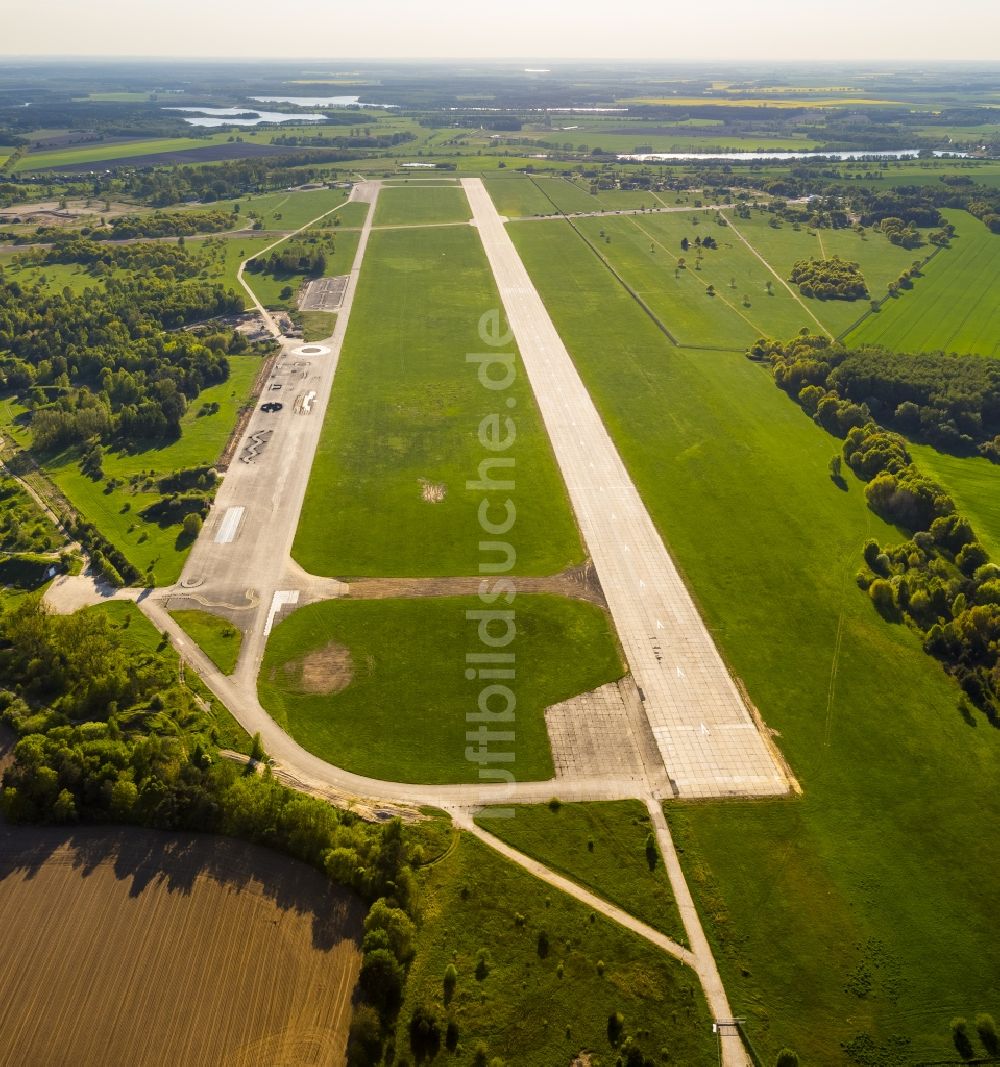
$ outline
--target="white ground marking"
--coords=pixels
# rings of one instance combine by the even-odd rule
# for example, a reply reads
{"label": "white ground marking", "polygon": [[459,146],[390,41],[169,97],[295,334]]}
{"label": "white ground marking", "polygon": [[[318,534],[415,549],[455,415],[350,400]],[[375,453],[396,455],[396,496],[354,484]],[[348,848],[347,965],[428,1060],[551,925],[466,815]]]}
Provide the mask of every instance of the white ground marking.
{"label": "white ground marking", "polygon": [[[462,179],[513,333],[547,428],[583,534],[615,622],[631,671],[643,694],[645,710],[667,771],[680,796],[771,795],[788,793],[789,782],[754,723],[642,501],[481,180]],[[712,725],[710,736],[700,733],[703,722]],[[657,620],[666,621],[657,638]],[[619,522],[608,521],[611,513],[621,517]]]}
{"label": "white ground marking", "polygon": [[215,543],[223,544],[233,542],[246,509],[241,506],[234,506],[227,509],[214,538]]}
{"label": "white ground marking", "polygon": [[274,593],[263,632],[264,637],[269,636],[277,615],[283,607],[296,604],[299,598],[299,590],[279,590]]}
{"label": "white ground marking", "polygon": [[306,393],[301,406],[302,413],[308,414],[311,412],[312,406],[316,396],[316,390],[311,390]]}
{"label": "white ground marking", "polygon": [[321,356],[328,355],[331,350],[329,347],[317,344],[308,344],[292,350],[292,355],[306,357]]}

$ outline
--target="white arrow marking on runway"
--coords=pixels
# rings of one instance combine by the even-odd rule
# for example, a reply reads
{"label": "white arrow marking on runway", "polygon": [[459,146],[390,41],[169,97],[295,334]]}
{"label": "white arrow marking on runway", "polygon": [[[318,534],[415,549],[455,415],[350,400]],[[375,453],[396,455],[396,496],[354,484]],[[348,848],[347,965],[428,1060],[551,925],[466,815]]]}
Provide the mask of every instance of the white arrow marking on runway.
{"label": "white arrow marking on runway", "polygon": [[639,584],[640,591],[641,590],[645,588],[645,581],[640,579]]}
{"label": "white arrow marking on runway", "polygon": [[709,729],[703,722],[701,725],[701,734],[704,736],[708,736],[710,733]]}
{"label": "white arrow marking on runway", "polygon": [[665,629],[662,623],[658,618],[656,621],[656,628],[659,630]]}
{"label": "white arrow marking on runway", "polygon": [[681,667],[677,665],[676,670],[677,677],[682,679],[685,677],[685,673]]}

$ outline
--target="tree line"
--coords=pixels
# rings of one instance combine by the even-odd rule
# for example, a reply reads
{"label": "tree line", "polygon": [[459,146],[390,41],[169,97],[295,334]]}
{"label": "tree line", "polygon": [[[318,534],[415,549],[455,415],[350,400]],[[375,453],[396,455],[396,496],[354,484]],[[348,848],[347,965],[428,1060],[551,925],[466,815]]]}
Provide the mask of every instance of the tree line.
{"label": "tree line", "polygon": [[807,336],[785,343],[761,338],[750,350],[751,357],[770,362],[776,382],[799,402],[823,427],[841,436],[872,419],[917,440],[957,454],[979,454],[1000,462],[1000,363],[987,357],[943,353],[903,354],[873,346],[853,350],[823,337]]}
{"label": "tree line", "polygon": [[[867,591],[876,609],[889,621],[905,621],[921,633],[924,650],[937,658],[961,686],[965,700],[983,711],[995,725],[1000,725],[1000,572],[945,488],[925,476],[913,462],[902,435],[879,426],[867,404],[857,404],[846,393],[864,379],[845,353],[834,371],[824,370],[826,352],[839,349],[825,337],[801,335],[790,342],[758,341],[751,355],[769,358],[776,380],[827,430],[845,439],[841,454],[849,469],[865,482],[865,496],[869,507],[887,521],[912,533],[902,544],[884,547],[869,539],[863,552],[866,568],[857,575],[858,586]],[[861,352],[865,364],[876,373],[884,353]],[[886,375],[883,384],[898,383],[905,373],[905,364],[896,365],[896,375]],[[830,464],[834,478],[841,478],[841,455]],[[963,357],[977,365],[977,357]]]}

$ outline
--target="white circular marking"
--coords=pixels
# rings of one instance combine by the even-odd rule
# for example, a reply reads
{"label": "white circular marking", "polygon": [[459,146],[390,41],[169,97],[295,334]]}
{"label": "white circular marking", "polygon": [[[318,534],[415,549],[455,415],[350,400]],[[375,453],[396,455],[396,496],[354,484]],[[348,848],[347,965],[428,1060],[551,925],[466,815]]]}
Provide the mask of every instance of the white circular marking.
{"label": "white circular marking", "polygon": [[292,355],[306,357],[321,356],[329,354],[331,349],[325,346],[316,344],[308,344],[292,350]]}

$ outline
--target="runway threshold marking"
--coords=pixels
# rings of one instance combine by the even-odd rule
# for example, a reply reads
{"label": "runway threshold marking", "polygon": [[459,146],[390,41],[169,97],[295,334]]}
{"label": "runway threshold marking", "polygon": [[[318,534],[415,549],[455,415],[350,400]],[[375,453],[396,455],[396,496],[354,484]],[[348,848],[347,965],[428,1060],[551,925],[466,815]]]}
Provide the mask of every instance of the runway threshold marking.
{"label": "runway threshold marking", "polygon": [[228,508],[214,538],[215,543],[223,544],[233,542],[246,509],[240,505]]}
{"label": "runway threshold marking", "polygon": [[284,607],[296,604],[299,599],[299,590],[281,590],[275,592],[272,598],[272,602],[270,608],[263,632],[264,637],[269,636],[278,613]]}

